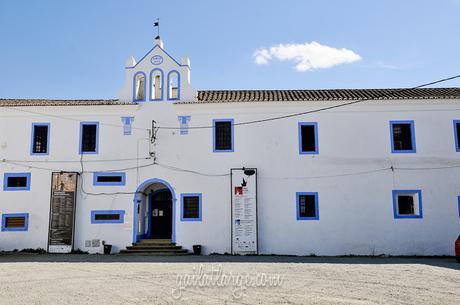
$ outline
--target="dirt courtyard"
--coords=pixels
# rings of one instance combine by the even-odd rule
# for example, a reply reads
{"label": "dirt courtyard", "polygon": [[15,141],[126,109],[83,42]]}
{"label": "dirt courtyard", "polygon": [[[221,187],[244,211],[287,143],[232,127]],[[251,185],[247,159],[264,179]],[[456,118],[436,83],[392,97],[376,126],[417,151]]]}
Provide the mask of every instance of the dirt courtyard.
{"label": "dirt courtyard", "polygon": [[262,256],[258,257],[209,256],[165,257],[146,257],[79,255],[0,255],[0,304],[150,304],[380,304],[460,304],[460,265],[452,258],[425,258],[295,257]]}

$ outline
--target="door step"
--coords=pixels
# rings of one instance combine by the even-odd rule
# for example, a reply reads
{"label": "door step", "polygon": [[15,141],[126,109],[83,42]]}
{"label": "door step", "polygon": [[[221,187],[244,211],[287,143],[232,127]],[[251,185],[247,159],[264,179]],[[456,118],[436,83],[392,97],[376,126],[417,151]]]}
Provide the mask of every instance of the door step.
{"label": "door step", "polygon": [[169,239],[143,239],[127,247],[126,250],[121,250],[119,254],[128,255],[145,255],[162,256],[183,255],[187,255],[191,254],[187,249],[183,249],[182,246],[178,246]]}

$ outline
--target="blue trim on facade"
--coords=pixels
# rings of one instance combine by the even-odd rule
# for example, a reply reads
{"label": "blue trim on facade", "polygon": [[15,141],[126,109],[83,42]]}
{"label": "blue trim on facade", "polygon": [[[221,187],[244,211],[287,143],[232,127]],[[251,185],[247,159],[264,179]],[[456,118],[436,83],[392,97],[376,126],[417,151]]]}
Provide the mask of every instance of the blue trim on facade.
{"label": "blue trim on facade", "polygon": [[[31,173],[29,172],[24,172],[20,173],[4,173],[3,188],[4,191],[29,191],[31,186]],[[27,183],[25,187],[8,187],[8,178],[11,177],[26,177],[27,179]]]}
{"label": "blue trim on facade", "polygon": [[[171,101],[172,100],[180,100],[181,86],[181,76],[178,70],[172,70],[168,73],[167,78],[167,82],[168,80],[167,87],[167,100]],[[170,98],[171,94],[172,94],[171,90],[170,81],[171,74],[177,74],[178,82],[177,94],[177,98]]]}
{"label": "blue trim on facade", "polygon": [[[105,224],[124,223],[124,219],[125,211],[123,210],[92,210],[91,213],[91,224]],[[97,214],[102,214],[119,215],[119,220],[96,220],[95,218]]]}
{"label": "blue trim on facade", "polygon": [[[2,220],[1,231],[7,232],[22,231],[28,231],[29,213],[11,213],[7,214],[2,214]],[[24,227],[20,228],[6,228],[6,218],[8,218],[9,217],[23,217],[25,218]]]}
{"label": "blue trim on facade", "polygon": [[191,116],[178,116],[178,120],[180,124],[180,135],[187,135],[188,133],[188,124],[191,119]]}
{"label": "blue trim on facade", "polygon": [[[422,194],[421,190],[393,190],[392,193],[393,202],[393,206],[394,218],[397,219],[419,219],[423,218],[422,201]],[[399,215],[398,212],[397,205],[397,201],[396,199],[398,194],[417,194],[418,196],[419,214],[417,215]]]}
{"label": "blue trim on facade", "polygon": [[[122,186],[126,185],[126,173],[124,172],[97,172],[93,173],[93,185],[96,186]],[[119,182],[101,182],[97,181],[97,178],[103,176],[107,177],[121,176],[121,181]]]}
{"label": "blue trim on facade", "polygon": [[460,196],[457,197],[458,201],[457,199],[458,207],[458,214],[460,219]]}
{"label": "blue trim on facade", "polygon": [[[399,120],[397,121],[390,121],[390,132],[391,148],[391,152],[394,153],[416,153],[416,143],[415,132],[414,121],[412,120]],[[411,133],[412,149],[410,150],[395,150],[394,147],[393,126],[395,124],[410,124],[411,129]]]}
{"label": "blue trim on facade", "polygon": [[[162,51],[172,60],[179,66],[182,67],[186,67],[191,68],[187,65],[183,65],[181,64],[177,61],[168,53],[162,48],[161,49],[160,45],[157,44],[149,51],[137,62],[135,66],[131,67],[125,67],[125,69],[133,69],[137,67],[155,48],[159,48]],[[149,62],[150,64],[150,59]]]}
{"label": "blue trim on facade", "polygon": [[[152,101],[163,101],[164,99],[164,73],[162,69],[158,68],[153,68],[155,69],[152,69],[149,75],[150,76],[149,85],[150,83],[149,92],[149,100]],[[160,98],[157,99],[153,98],[154,94],[154,91],[152,90],[153,80],[153,73],[156,71],[160,71],[161,79],[161,93]]]}
{"label": "blue trim on facade", "polygon": [[131,135],[132,133],[132,126],[134,119],[134,117],[121,117],[121,120],[123,124],[123,135]]}
{"label": "blue trim on facade", "polygon": [[[182,193],[180,196],[180,203],[181,201],[180,208],[180,220],[183,221],[202,221],[202,193]],[[187,197],[198,197],[199,199],[199,217],[197,218],[184,218],[184,198]]]}
{"label": "blue trim on facade", "polygon": [[174,190],[172,186],[166,181],[162,179],[157,178],[153,178],[145,181],[137,187],[134,197],[133,201],[134,205],[133,214],[133,242],[137,242],[140,235],[137,234],[137,225],[138,220],[137,211],[139,205],[143,200],[139,197],[145,194],[142,193],[147,187],[155,183],[162,184],[171,191],[172,197],[172,234],[171,238],[174,243],[176,239],[176,232],[175,227],[176,221],[176,207],[175,209],[176,202],[176,198]]}
{"label": "blue trim on facade", "polygon": [[[49,155],[50,147],[50,123],[48,122],[40,123],[42,122],[36,122],[32,123],[31,137],[30,154],[31,155],[35,155],[40,156]],[[35,140],[34,142],[35,136],[35,126],[47,126],[47,149],[46,153],[34,153],[34,146]]]}
{"label": "blue trim on facade", "polygon": [[[213,152],[217,153],[234,152],[234,119],[213,119],[212,123],[213,125],[212,131],[213,143]],[[218,122],[231,122],[231,149],[229,150],[216,150],[216,144],[215,123]]]}
{"label": "blue trim on facade", "polygon": [[[298,137],[299,153],[300,155],[305,154],[319,154],[318,137],[318,123],[316,122],[299,122],[298,125]],[[302,136],[301,127],[303,126],[314,126],[315,144],[315,150],[313,151],[302,151]]]}
{"label": "blue trim on facade", "polygon": [[460,120],[455,120],[453,121],[454,133],[455,148],[456,152],[460,152],[460,143],[458,141],[457,135],[458,127],[457,129],[457,124],[460,124]]}
{"label": "blue trim on facade", "polygon": [[[319,220],[319,211],[318,196],[318,192],[296,192],[296,219],[299,220]],[[303,195],[314,195],[315,199],[315,206],[316,216],[314,217],[301,217],[300,214],[300,196]]]}
{"label": "blue trim on facade", "polygon": [[[132,86],[133,92],[133,102],[145,102],[147,97],[147,93],[146,89],[147,83],[147,78],[145,73],[141,71],[139,71],[135,73],[133,77],[133,88]],[[144,76],[144,99],[137,99],[136,96],[136,79],[138,74],[140,74]]]}
{"label": "blue trim on facade", "polygon": [[[99,148],[99,122],[95,121],[91,122],[87,121],[89,122],[80,122],[80,128],[79,147],[79,154],[98,154]],[[83,126],[85,126],[86,125],[96,125],[96,142],[95,151],[93,152],[84,152],[82,151],[83,137]]]}

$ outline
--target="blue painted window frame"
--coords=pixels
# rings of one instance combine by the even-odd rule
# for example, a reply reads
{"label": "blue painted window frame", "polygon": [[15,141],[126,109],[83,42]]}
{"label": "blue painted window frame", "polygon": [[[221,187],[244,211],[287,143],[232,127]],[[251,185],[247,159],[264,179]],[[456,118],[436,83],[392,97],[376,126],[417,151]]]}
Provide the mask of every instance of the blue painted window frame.
{"label": "blue painted window frame", "polygon": [[[80,127],[79,146],[79,154],[98,154],[99,152],[99,122],[95,121],[88,121],[86,122],[80,122]],[[96,147],[94,152],[83,152],[82,150],[83,138],[83,126],[85,126],[86,125],[96,125]]]}
{"label": "blue painted window frame", "polygon": [[[393,190],[392,192],[393,204],[393,209],[394,219],[422,219],[423,217],[422,192],[419,188],[415,190]],[[396,200],[398,194],[418,194],[419,215],[400,215],[398,214],[397,203],[397,198]]]}
{"label": "blue painted window frame", "polygon": [[[319,154],[318,137],[318,123],[316,122],[299,122],[298,125],[298,137],[299,153],[300,155],[305,154],[309,155],[314,154]],[[314,126],[315,146],[315,150],[313,151],[303,151],[302,148],[302,134],[301,130],[302,126]]]}
{"label": "blue painted window frame", "polygon": [[[167,78],[167,87],[168,85],[167,92],[167,100],[171,101],[172,100],[180,100],[181,84],[181,77],[180,73],[176,70],[172,70],[168,73]],[[177,98],[170,98],[171,94],[170,79],[172,74],[177,74],[178,80],[178,89]]]}
{"label": "blue painted window frame", "polygon": [[[20,173],[4,173],[3,188],[4,191],[30,191],[31,183],[31,173],[29,172],[24,172]],[[8,187],[8,183],[7,182],[9,177],[26,177],[27,179],[27,185],[24,187]]]}
{"label": "blue painted window frame", "polygon": [[[213,125],[212,131],[213,143],[213,152],[217,153],[234,152],[234,119],[213,119],[212,123]],[[231,124],[231,149],[229,150],[216,150],[216,132],[215,134],[216,124],[218,122],[230,122]]]}
{"label": "blue painted window frame", "polygon": [[[415,125],[414,120],[397,120],[395,121],[390,121],[390,132],[391,148],[391,152],[394,153],[416,153],[416,146],[415,129]],[[394,142],[393,125],[395,125],[396,124],[410,124],[411,133],[412,149],[410,150],[395,150],[394,147]]]}
{"label": "blue painted window frame", "polygon": [[[124,172],[97,172],[93,173],[93,185],[96,186],[122,186],[126,185],[126,173]],[[101,182],[97,181],[97,178],[103,176],[107,176],[111,177],[116,176],[121,176],[121,178],[122,178],[120,182]]]}
{"label": "blue painted window frame", "polygon": [[[32,123],[31,137],[30,154],[31,155],[36,155],[38,156],[43,155],[49,155],[50,147],[50,123],[48,122],[42,122],[44,123],[39,122],[36,122]],[[35,153],[34,151],[35,127],[38,126],[47,126],[47,149],[46,153]]]}
{"label": "blue painted window frame", "polygon": [[[138,72],[133,75],[133,101],[136,102],[145,102],[147,97],[147,90],[146,92],[147,84],[147,78],[145,73],[141,71]],[[136,99],[136,79],[138,75],[143,75],[144,77],[144,99]]]}
{"label": "blue painted window frame", "polygon": [[[92,210],[91,213],[91,224],[117,224],[124,223],[124,219],[125,211],[123,210]],[[103,214],[120,215],[119,220],[96,220],[95,218],[97,214]]]}
{"label": "blue painted window frame", "polygon": [[454,120],[453,122],[454,134],[454,138],[455,148],[456,152],[460,152],[460,144],[458,140],[457,133],[458,131],[457,124],[460,124],[460,120]]}
{"label": "blue painted window frame", "polygon": [[[5,232],[9,232],[28,231],[29,215],[28,213],[9,213],[7,214],[2,214],[2,222],[1,231]],[[25,218],[24,227],[20,228],[7,228],[6,225],[6,218],[8,218],[9,217],[23,217]]]}
{"label": "blue painted window frame", "polygon": [[[299,220],[319,220],[319,203],[318,192],[296,192],[296,219]],[[315,199],[315,206],[316,216],[314,217],[301,217],[300,214],[300,196],[303,195],[314,195]]]}
{"label": "blue painted window frame", "polygon": [[[150,87],[149,88],[149,101],[163,101],[164,99],[164,72],[162,69],[158,68],[153,68],[155,69],[152,69],[149,75],[150,79],[149,78],[149,83]],[[154,91],[152,90],[153,80],[153,74],[155,71],[159,71],[161,76],[161,93],[160,98],[157,99],[153,98],[154,94]]]}
{"label": "blue painted window frame", "polygon": [[[180,220],[183,221],[197,221],[201,222],[202,220],[202,193],[182,193],[180,196],[180,203],[181,201],[180,208]],[[199,217],[197,218],[184,218],[184,198],[186,197],[198,197],[199,199],[199,208],[198,206],[199,212]]]}

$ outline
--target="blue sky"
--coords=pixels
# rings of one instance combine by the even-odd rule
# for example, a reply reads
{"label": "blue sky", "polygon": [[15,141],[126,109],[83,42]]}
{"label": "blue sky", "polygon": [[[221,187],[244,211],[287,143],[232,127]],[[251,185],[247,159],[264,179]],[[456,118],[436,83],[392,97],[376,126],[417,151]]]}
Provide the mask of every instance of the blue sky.
{"label": "blue sky", "polygon": [[[221,1],[211,0],[180,1],[176,0],[84,0],[74,1],[52,0],[31,1],[19,0],[0,0],[0,98],[115,98],[124,81],[124,63],[131,54],[138,60],[152,47],[155,34],[153,23],[157,17],[161,19],[161,34],[167,51],[179,60],[184,54],[190,56],[192,69],[192,85],[197,89],[294,89],[406,87],[460,73],[460,0],[417,1],[413,0],[360,1],[244,0]],[[313,50],[313,62],[321,63],[302,72],[296,69],[300,56],[309,61],[308,55],[301,55],[312,42],[334,49]],[[343,59],[344,63],[325,68],[324,60],[329,61],[326,50],[334,50],[340,58],[343,48],[357,55]],[[263,49],[270,59],[263,64],[256,64],[254,53]],[[460,79],[441,86],[460,86]]]}

